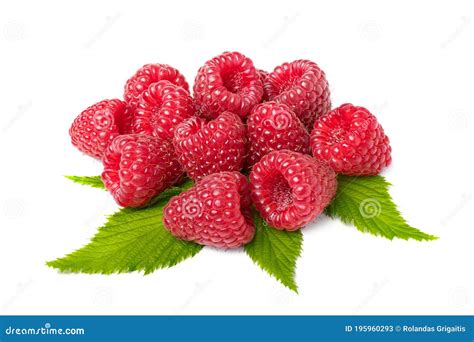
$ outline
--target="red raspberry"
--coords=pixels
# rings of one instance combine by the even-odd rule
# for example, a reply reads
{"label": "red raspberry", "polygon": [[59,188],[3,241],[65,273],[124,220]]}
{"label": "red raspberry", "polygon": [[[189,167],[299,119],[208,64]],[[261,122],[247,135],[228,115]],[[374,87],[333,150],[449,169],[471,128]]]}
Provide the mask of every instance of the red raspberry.
{"label": "red raspberry", "polygon": [[383,168],[389,165],[391,161],[391,148],[389,142],[389,138],[386,136],[382,127],[377,121],[376,117],[371,114],[366,108],[353,106],[352,104],[345,104],[332,110],[317,120],[311,135],[311,144],[313,156],[328,163],[330,167],[337,172],[347,175],[360,176],[369,176],[379,174]]}
{"label": "red raspberry", "polygon": [[[261,69],[257,69],[257,71],[259,75],[260,80],[261,80],[263,86],[265,83],[265,81],[269,74],[270,73]],[[269,99],[266,97],[265,90],[262,97],[262,102],[265,101],[266,101]]]}
{"label": "red raspberry", "polygon": [[246,135],[245,128],[240,118],[236,115],[230,112],[224,112],[215,119],[207,123],[204,119],[194,116],[176,127],[173,142],[174,147],[181,164],[188,174],[191,179],[196,180],[213,173],[224,171],[238,171],[242,169],[246,154]]}
{"label": "red raspberry", "polygon": [[249,142],[249,153],[247,159],[247,165],[251,166],[260,160],[263,156],[272,151],[284,149],[309,154],[310,150],[309,145],[309,134],[304,126],[288,106],[274,102],[265,102],[254,107],[251,113],[247,119],[247,134]]}
{"label": "red raspberry", "polygon": [[167,81],[160,81],[150,85],[139,97],[134,119],[134,133],[152,135],[167,140],[172,139],[174,135],[174,130],[177,125],[194,114],[193,100],[186,90]]}
{"label": "red raspberry", "polygon": [[139,207],[145,205],[154,197],[170,186],[177,182],[182,177],[182,170],[177,160],[173,150],[171,142],[146,135],[133,134],[129,135],[121,135],[114,139],[105,152],[103,160],[104,170],[102,174],[102,179],[106,187],[120,206],[129,207]]}
{"label": "red raspberry", "polygon": [[255,68],[251,60],[238,52],[226,52],[206,62],[199,70],[195,80],[194,88],[194,98],[200,115],[209,119],[215,118],[221,113],[225,111],[229,111],[244,117],[249,113],[253,106],[257,104],[261,101],[263,94],[263,86],[258,72]]}
{"label": "red raspberry", "polygon": [[290,63],[285,63],[275,68],[273,72],[268,75],[264,84],[265,96],[268,100],[271,100],[288,105],[301,120],[308,130],[311,130],[315,119],[330,110],[330,93],[325,74],[315,63],[308,60],[297,60]]}
{"label": "red raspberry", "polygon": [[147,90],[150,84],[155,83],[161,80],[166,80],[189,91],[189,86],[184,77],[177,69],[165,64],[146,64],[141,68],[126,82],[124,94],[124,98],[127,103],[133,107],[136,107],[138,98],[140,94]]}
{"label": "red raspberry", "polygon": [[133,129],[134,109],[132,106],[126,105],[125,111],[123,115],[119,117],[120,121],[118,122],[118,126],[121,127],[121,133],[124,134],[129,134],[133,133]]}
{"label": "red raspberry", "polygon": [[130,108],[124,102],[117,99],[111,100],[104,100],[89,107],[76,117],[69,131],[72,143],[75,146],[81,151],[95,158],[101,159],[105,150],[112,140],[118,135],[129,133],[131,129],[131,119],[132,117]]}
{"label": "red raspberry", "polygon": [[259,69],[257,69],[257,71],[259,75],[259,77],[262,83],[263,86],[264,83],[266,78],[269,74],[269,72]]}
{"label": "red raspberry", "polygon": [[263,157],[252,169],[250,176],[251,190],[251,195],[256,208],[268,224],[277,229],[292,231],[298,229],[312,221],[320,215],[335,195],[337,187],[336,175],[333,170],[309,156],[296,152],[283,150],[272,152]]}
{"label": "red raspberry", "polygon": [[193,188],[174,197],[169,201],[163,212],[163,224],[177,238],[220,248],[237,248],[251,241],[254,235],[255,229],[253,223],[251,211],[251,203],[248,183],[245,177],[238,172],[222,172],[207,176],[197,183]]}

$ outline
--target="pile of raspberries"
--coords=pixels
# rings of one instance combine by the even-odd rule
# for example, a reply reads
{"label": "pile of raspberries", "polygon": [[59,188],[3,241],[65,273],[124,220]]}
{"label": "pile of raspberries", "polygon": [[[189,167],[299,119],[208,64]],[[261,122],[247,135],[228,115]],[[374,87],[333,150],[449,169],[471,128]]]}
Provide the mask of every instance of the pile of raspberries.
{"label": "pile of raspberries", "polygon": [[238,52],[226,52],[205,63],[198,71],[191,96],[188,83],[178,70],[166,64],[146,64],[125,83],[124,99],[103,100],[84,110],[74,121],[70,130],[71,142],[81,151],[103,162],[102,180],[118,204],[124,207],[141,207],[166,189],[183,181],[186,176],[194,181],[194,187],[170,199],[163,211],[163,224],[176,238],[221,248],[237,248],[251,241],[255,232],[252,205],[271,228],[292,231],[305,226],[322,213],[336,194],[337,184],[336,174],[359,176],[378,175],[391,161],[391,149],[388,138],[376,118],[366,108],[347,104],[331,109],[330,93],[325,74],[316,63],[308,60],[298,60],[278,66],[270,73],[255,68],[251,59]]}

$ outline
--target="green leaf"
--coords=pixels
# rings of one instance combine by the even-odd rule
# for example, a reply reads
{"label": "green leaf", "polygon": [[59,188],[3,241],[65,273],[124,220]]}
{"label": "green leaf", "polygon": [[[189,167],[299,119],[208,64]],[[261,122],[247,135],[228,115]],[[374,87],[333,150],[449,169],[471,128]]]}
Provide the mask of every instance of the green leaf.
{"label": "green leaf", "polygon": [[246,252],[252,260],[264,270],[277,279],[284,285],[297,293],[297,286],[294,278],[295,274],[296,262],[301,253],[303,237],[301,231],[299,230],[293,232],[281,231],[271,227],[266,224],[259,214],[255,211],[254,216],[256,231],[253,241],[248,244],[244,247]]}
{"label": "green leaf", "polygon": [[332,217],[337,217],[346,223],[354,225],[358,230],[387,238],[391,240],[396,237],[404,240],[413,239],[420,241],[425,240],[435,240],[437,237],[425,233],[408,225],[401,215],[393,201],[388,191],[390,184],[382,176],[364,177],[353,177],[338,175],[338,190],[335,198],[326,210],[326,214]]}
{"label": "green leaf", "polygon": [[63,176],[66,178],[73,181],[74,182],[79,184],[84,185],[90,186],[94,188],[105,189],[105,187],[102,181],[100,176]]}
{"label": "green leaf", "polygon": [[196,254],[202,249],[201,245],[176,239],[165,229],[162,223],[162,210],[171,197],[180,193],[192,185],[190,180],[177,187],[170,188],[155,198],[150,206],[138,209],[128,208],[123,208],[108,218],[108,222],[101,228],[88,245],[64,257],[47,263],[47,265],[65,272],[100,273],[105,274],[141,271],[148,274],[159,268],[170,267]]}

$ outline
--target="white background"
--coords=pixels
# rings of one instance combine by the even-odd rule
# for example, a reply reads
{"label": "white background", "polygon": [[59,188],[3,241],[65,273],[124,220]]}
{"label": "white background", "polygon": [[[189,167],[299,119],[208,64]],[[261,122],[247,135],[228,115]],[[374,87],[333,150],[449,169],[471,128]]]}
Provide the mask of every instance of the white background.
{"label": "white background", "polygon": [[[473,237],[473,149],[474,10],[472,1],[426,2],[302,1],[163,1],[1,1],[0,8],[0,314],[406,314],[474,314]],[[168,63],[178,68],[192,85],[196,70],[209,58],[226,50],[238,50],[252,58],[256,66],[268,70],[283,62],[306,57],[317,62],[327,73],[334,105],[350,102],[370,108],[378,117],[392,141],[394,163],[384,174],[394,185],[390,191],[409,223],[441,238],[431,243],[391,241],[359,233],[356,229],[325,218],[304,230],[304,250],[298,262],[297,277],[300,293],[294,294],[258,268],[243,252],[223,252],[209,249],[173,268],[145,276],[138,273],[112,276],[62,274],[45,266],[45,261],[59,257],[87,243],[115,205],[107,193],[68,182],[62,174],[95,175],[101,172],[101,165],[76,151],[69,142],[68,129],[75,116],[88,106],[104,98],[121,97],[125,80],[141,65],[152,62]]]}

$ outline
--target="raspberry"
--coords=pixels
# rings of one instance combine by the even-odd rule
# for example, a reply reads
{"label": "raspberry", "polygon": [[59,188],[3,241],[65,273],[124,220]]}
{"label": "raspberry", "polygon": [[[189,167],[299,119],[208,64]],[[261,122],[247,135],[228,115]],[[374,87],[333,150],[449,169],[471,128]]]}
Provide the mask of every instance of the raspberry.
{"label": "raspberry", "polygon": [[256,208],[268,224],[277,229],[291,231],[296,230],[314,220],[325,208],[335,195],[337,187],[336,174],[330,168],[311,157],[297,152],[282,150],[269,153],[253,166],[250,176],[251,190],[251,195]]}
{"label": "raspberry", "polygon": [[163,210],[163,224],[177,238],[220,248],[237,248],[251,241],[254,235],[255,229],[253,223],[251,211],[251,203],[248,183],[245,177],[238,172],[223,172],[210,175],[202,179],[192,188],[171,199]]}
{"label": "raspberry", "polygon": [[95,158],[101,159],[105,150],[112,140],[118,135],[129,133],[131,129],[131,110],[124,102],[117,99],[111,100],[104,100],[89,107],[76,117],[69,131],[72,143],[75,146],[81,151]]}
{"label": "raspberry", "polygon": [[134,119],[134,133],[152,135],[167,140],[172,139],[174,134],[174,128],[180,123],[194,114],[193,100],[187,91],[183,88],[175,85],[165,80],[156,83],[152,83],[139,97]]}
{"label": "raspberry", "polygon": [[182,171],[174,153],[171,142],[146,135],[130,134],[132,135],[123,135],[116,137],[106,150],[103,160],[104,170],[102,174],[102,179],[106,187],[120,206],[129,207],[139,207],[145,205],[154,197],[180,179],[182,175]]}
{"label": "raspberry", "polygon": [[246,135],[245,128],[240,118],[236,115],[230,112],[224,112],[215,119],[207,123],[204,119],[194,116],[176,127],[173,142],[174,147],[180,162],[183,167],[187,172],[189,177],[196,180],[213,173],[224,171],[238,171],[242,169],[246,154]]}
{"label": "raspberry", "polygon": [[124,134],[129,134],[133,133],[133,126],[134,112],[134,108],[128,105],[126,105],[125,111],[123,115],[119,117],[120,121],[118,122],[118,126],[121,127],[121,133]]}
{"label": "raspberry", "polygon": [[229,111],[244,117],[249,113],[253,106],[257,104],[261,101],[263,94],[263,86],[258,72],[255,68],[251,60],[238,52],[226,52],[206,62],[199,70],[195,80],[194,89],[194,98],[199,111],[199,115],[211,119],[216,117],[221,113],[225,111]]}
{"label": "raspberry", "polygon": [[285,63],[277,67],[266,77],[264,87],[266,99],[271,100],[288,105],[301,120],[308,130],[311,130],[315,119],[329,110],[331,105],[330,100],[330,93],[325,74],[315,63],[308,60],[297,60],[290,63]]}
{"label": "raspberry", "polygon": [[379,174],[383,168],[389,165],[391,161],[391,148],[389,142],[389,138],[386,136],[382,127],[377,120],[366,108],[353,106],[352,104],[345,104],[332,110],[317,120],[311,135],[311,145],[313,156],[328,163],[330,167],[338,173],[356,176],[369,176]]}
{"label": "raspberry", "polygon": [[[261,80],[263,86],[265,83],[265,81],[269,74],[270,73],[266,71],[261,69],[257,69],[257,71],[259,75],[260,80]],[[269,100],[268,99],[264,91],[262,98],[262,102],[265,101]]]}
{"label": "raspberry", "polygon": [[303,153],[309,154],[310,150],[309,145],[309,134],[304,126],[288,106],[274,102],[265,102],[254,107],[251,113],[247,119],[247,134],[249,142],[249,153],[247,159],[247,165],[251,166],[260,160],[263,156],[272,151],[285,149]]}
{"label": "raspberry", "polygon": [[268,72],[260,69],[257,69],[257,71],[259,75],[259,77],[262,83],[263,86],[264,83],[266,78],[269,74]]}
{"label": "raspberry", "polygon": [[124,99],[130,106],[135,107],[137,106],[137,101],[140,94],[147,90],[150,84],[157,82],[161,80],[166,80],[189,91],[189,86],[184,77],[177,69],[165,64],[146,64],[141,68],[126,82],[124,94]]}

